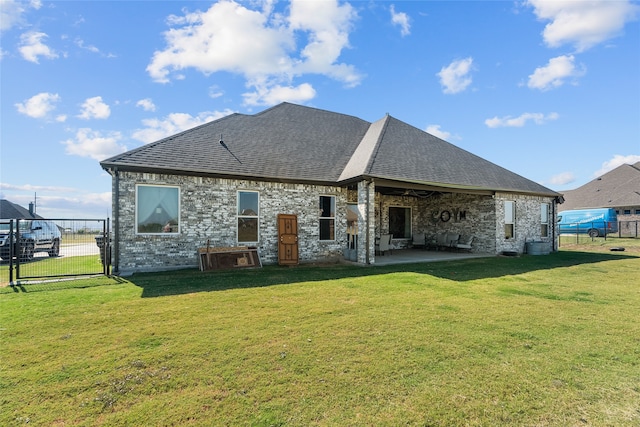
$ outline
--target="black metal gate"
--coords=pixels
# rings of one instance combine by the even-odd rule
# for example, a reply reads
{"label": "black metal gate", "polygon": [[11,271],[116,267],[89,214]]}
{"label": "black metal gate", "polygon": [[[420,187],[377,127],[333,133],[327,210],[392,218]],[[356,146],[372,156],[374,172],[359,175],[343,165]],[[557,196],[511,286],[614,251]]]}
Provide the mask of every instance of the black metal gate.
{"label": "black metal gate", "polygon": [[18,280],[91,275],[102,274],[109,275],[111,258],[109,219],[16,219],[14,220],[0,220],[0,286],[4,284],[12,284]]}

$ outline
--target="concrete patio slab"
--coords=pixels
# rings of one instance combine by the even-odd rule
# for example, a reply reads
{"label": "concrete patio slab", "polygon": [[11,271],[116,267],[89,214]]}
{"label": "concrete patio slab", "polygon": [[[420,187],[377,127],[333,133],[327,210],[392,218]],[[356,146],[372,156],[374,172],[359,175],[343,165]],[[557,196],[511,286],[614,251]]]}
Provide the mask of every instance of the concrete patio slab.
{"label": "concrete patio slab", "polygon": [[496,254],[462,252],[436,251],[409,249],[403,250],[395,250],[388,252],[383,256],[377,255],[375,259],[375,265],[379,266],[412,263],[432,262],[478,258],[496,257]]}

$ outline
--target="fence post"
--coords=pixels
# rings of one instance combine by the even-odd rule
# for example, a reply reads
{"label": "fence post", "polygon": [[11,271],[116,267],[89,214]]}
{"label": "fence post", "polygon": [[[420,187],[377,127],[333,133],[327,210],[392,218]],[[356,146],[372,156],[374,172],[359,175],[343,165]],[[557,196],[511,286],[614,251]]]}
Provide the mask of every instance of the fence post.
{"label": "fence post", "polygon": [[20,229],[20,219],[16,219],[15,236],[15,250],[16,262],[15,266],[16,276],[16,280],[20,280],[20,270],[21,258],[20,254],[22,250],[21,244]]}
{"label": "fence post", "polygon": [[14,265],[13,261],[14,249],[14,220],[11,218],[9,226],[9,241],[8,239],[9,247],[9,282],[12,287],[13,285],[13,273]]}

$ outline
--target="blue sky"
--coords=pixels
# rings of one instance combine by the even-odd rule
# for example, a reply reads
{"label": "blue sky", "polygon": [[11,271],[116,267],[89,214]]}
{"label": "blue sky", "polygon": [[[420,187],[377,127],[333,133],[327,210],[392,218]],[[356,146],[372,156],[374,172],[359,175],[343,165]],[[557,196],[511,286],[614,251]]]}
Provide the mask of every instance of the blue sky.
{"label": "blue sky", "polygon": [[0,81],[0,196],[25,206],[37,196],[37,213],[52,218],[102,218],[111,216],[111,178],[99,167],[100,160],[234,112],[253,114],[284,101],[345,113],[373,122],[388,114],[557,191],[576,188],[621,164],[640,162],[640,3],[636,1],[362,1],[340,2],[327,0],[281,1],[1,1]]}

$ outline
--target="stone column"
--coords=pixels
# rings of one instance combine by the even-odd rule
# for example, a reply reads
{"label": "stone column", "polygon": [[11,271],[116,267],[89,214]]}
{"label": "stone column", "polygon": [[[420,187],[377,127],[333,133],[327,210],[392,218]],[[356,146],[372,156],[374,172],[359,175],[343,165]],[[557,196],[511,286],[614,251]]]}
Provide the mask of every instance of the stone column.
{"label": "stone column", "polygon": [[357,262],[364,264],[375,264],[375,211],[374,207],[375,201],[375,182],[364,180],[358,183],[358,209],[359,213],[358,248],[358,255]]}

